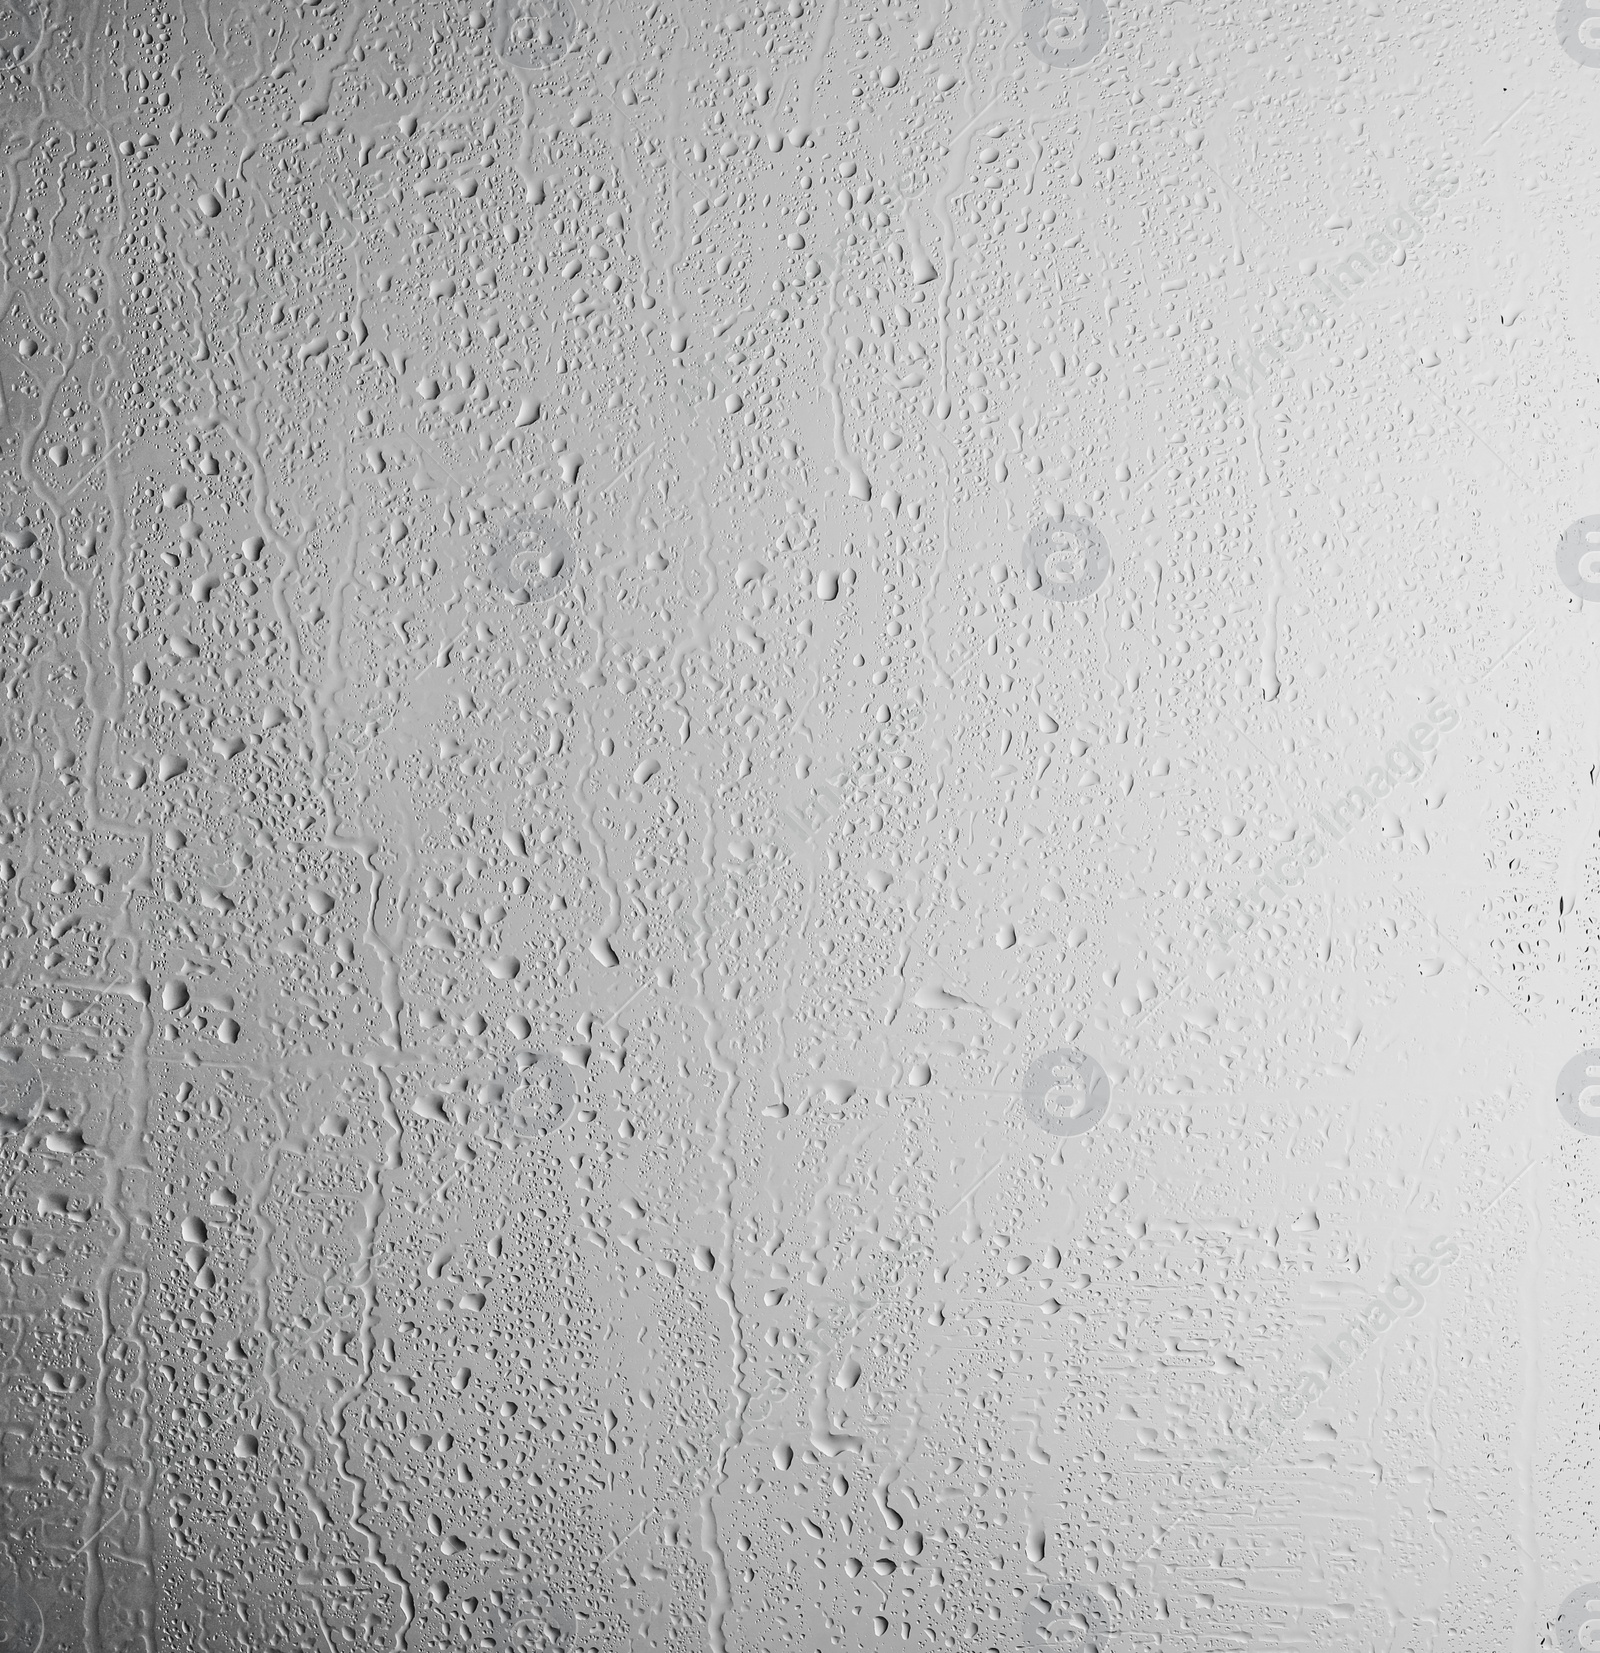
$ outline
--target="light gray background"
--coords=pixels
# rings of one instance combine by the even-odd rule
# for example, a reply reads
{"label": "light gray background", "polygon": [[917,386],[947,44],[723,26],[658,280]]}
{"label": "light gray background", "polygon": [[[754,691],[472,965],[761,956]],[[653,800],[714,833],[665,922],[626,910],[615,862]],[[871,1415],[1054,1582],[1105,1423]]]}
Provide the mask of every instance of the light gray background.
{"label": "light gray background", "polygon": [[1,17],[0,549],[0,1650],[691,1649],[751,1653],[898,1647],[1127,1653],[1464,1653],[1600,1645],[1596,1489],[1600,1142],[1597,963],[1600,559],[1579,523],[1600,513],[1600,28],[1581,5],[865,4],[858,0],[237,3],[10,0]]}

